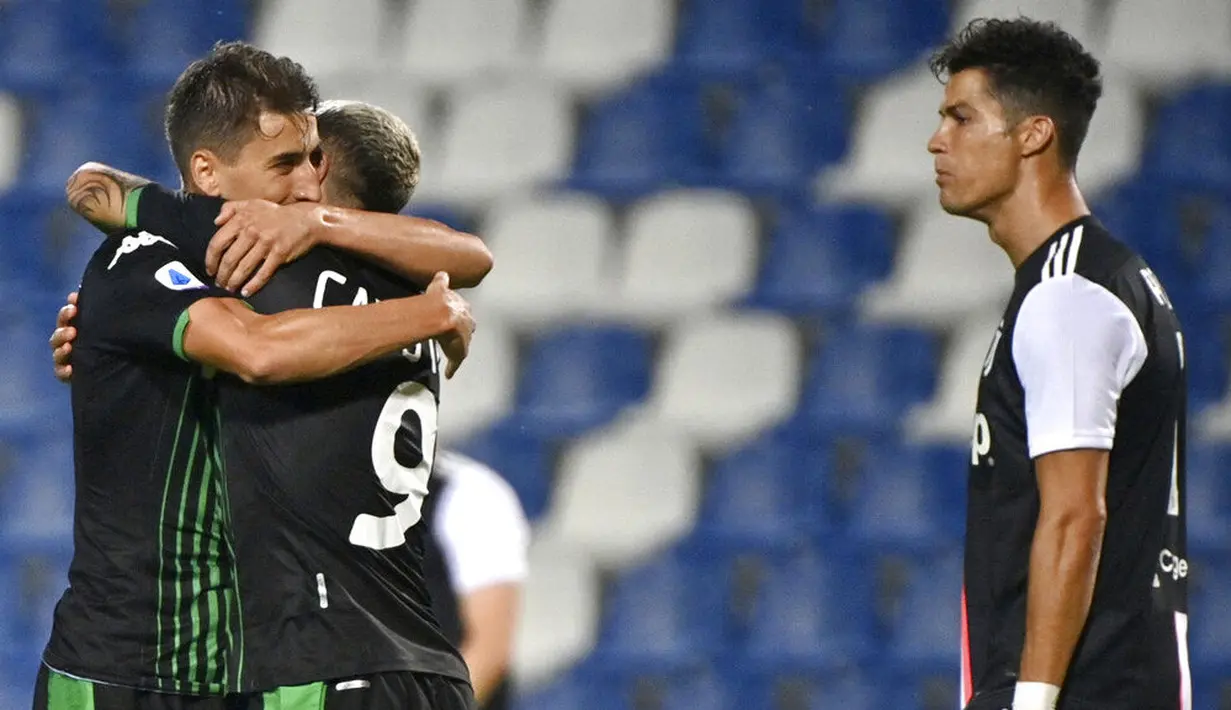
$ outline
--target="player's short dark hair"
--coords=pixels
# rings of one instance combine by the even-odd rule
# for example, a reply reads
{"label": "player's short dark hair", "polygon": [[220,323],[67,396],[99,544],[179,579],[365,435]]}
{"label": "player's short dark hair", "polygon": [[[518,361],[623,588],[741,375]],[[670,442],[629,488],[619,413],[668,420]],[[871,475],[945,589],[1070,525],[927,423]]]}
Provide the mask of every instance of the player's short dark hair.
{"label": "player's short dark hair", "polygon": [[977,68],[987,72],[990,90],[1007,112],[1022,117],[1029,115],[1047,115],[1057,126],[1059,156],[1068,168],[1074,167],[1102,90],[1100,64],[1077,40],[1054,23],[1020,17],[1015,19],[975,19],[932,56],[930,64],[933,74],[942,81],[966,69]]}
{"label": "player's short dark hair", "polygon": [[249,137],[259,129],[259,118],[262,111],[291,115],[314,111],[319,101],[319,92],[315,82],[298,63],[286,57],[278,57],[243,42],[218,42],[206,56],[191,63],[180,76],[169,93],[165,116],[166,135],[175,161],[182,175],[188,177],[190,156],[198,149],[209,149],[226,161],[233,161]]}
{"label": "player's short dark hair", "polygon": [[394,213],[400,212],[408,203],[420,178],[420,149],[414,133],[400,118],[380,107],[357,101],[326,101],[317,112],[318,128],[330,162],[327,180],[356,198],[368,211]]}

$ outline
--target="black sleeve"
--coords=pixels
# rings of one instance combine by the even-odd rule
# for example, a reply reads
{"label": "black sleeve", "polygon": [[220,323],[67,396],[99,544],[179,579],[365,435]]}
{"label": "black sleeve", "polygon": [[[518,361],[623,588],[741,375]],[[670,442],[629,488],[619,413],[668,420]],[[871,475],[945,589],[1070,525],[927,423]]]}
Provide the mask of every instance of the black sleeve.
{"label": "black sleeve", "polygon": [[201,280],[184,262],[181,250],[162,237],[145,232],[112,238],[111,254],[91,265],[81,286],[83,326],[89,328],[93,338],[100,346],[138,354],[171,353],[187,361],[183,348],[183,335],[189,321],[188,308],[198,301],[210,297],[231,298],[230,294]]}
{"label": "black sleeve", "polygon": [[221,210],[224,201],[220,198],[170,191],[156,184],[151,184],[141,187],[136,200],[129,200],[128,227],[164,237],[181,249],[191,264],[199,265],[204,264],[206,252],[210,241],[217,230],[214,222]]}

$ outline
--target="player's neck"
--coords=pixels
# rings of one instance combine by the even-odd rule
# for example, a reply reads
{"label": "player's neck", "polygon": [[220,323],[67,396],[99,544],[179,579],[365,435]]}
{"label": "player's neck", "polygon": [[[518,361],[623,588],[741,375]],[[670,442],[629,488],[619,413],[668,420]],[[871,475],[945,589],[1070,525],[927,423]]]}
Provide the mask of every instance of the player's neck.
{"label": "player's neck", "polygon": [[1068,173],[1060,179],[1046,180],[1024,180],[1017,191],[1006,198],[986,220],[992,241],[1003,249],[1016,269],[1062,226],[1091,213],[1072,174]]}

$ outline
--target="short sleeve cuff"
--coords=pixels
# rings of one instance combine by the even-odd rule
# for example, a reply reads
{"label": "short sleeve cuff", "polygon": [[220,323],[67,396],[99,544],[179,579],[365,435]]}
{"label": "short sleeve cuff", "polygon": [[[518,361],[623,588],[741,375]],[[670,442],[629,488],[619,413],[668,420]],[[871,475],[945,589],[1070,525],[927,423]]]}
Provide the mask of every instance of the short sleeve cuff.
{"label": "short sleeve cuff", "polygon": [[131,191],[126,199],[125,204],[126,228],[131,229],[138,229],[139,201],[147,186],[143,185]]}
{"label": "short sleeve cuff", "polygon": [[1084,433],[1082,434],[1047,434],[1030,438],[1029,445],[1029,451],[1031,459],[1059,451],[1082,449],[1112,450],[1114,441],[1114,434]]}
{"label": "short sleeve cuff", "polygon": [[184,339],[187,328],[190,322],[189,308],[185,308],[181,313],[177,320],[173,331],[172,340],[172,345],[174,353],[180,358],[186,361],[191,361],[184,349]]}

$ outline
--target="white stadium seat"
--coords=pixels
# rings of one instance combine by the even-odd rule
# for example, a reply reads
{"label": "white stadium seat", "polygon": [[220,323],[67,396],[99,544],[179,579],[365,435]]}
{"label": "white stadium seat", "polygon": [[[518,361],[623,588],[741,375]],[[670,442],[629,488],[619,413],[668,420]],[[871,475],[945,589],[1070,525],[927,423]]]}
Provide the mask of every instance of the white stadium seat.
{"label": "white stadium seat", "polygon": [[421,185],[424,199],[448,202],[471,202],[491,199],[510,193],[529,190],[538,184],[557,180],[566,173],[571,160],[574,128],[568,97],[561,92],[541,83],[502,82],[464,89],[452,102],[452,109],[443,131],[439,161],[425,165]]}
{"label": "white stadium seat", "polygon": [[915,407],[906,417],[905,426],[908,436],[916,440],[961,443],[970,440],[978,385],[984,364],[1000,318],[999,311],[991,309],[974,318],[952,335],[942,366],[936,393],[932,401]]}
{"label": "white stadium seat", "polygon": [[359,70],[376,71],[387,61],[382,27],[386,26],[386,3],[382,0],[348,0],[344,3],[333,0],[265,0],[256,21],[254,44],[274,54],[290,56],[315,75]]}
{"label": "white stadium seat", "polygon": [[738,444],[786,417],[795,407],[801,380],[801,346],[797,332],[789,320],[775,316],[749,315],[724,315],[689,323],[670,334],[659,362],[653,395],[646,414],[656,425],[669,430],[685,432],[706,447],[725,447]]}
{"label": "white stadium seat", "polygon": [[1077,39],[1088,49],[1098,54],[1102,38],[1098,23],[1098,0],[967,0],[960,4],[951,24],[951,30],[956,32],[975,18],[1013,18],[1025,16],[1042,21],[1053,21]]}
{"label": "white stadium seat", "polygon": [[624,422],[574,444],[563,456],[555,502],[544,524],[544,533],[565,541],[590,555],[600,567],[610,569],[628,565],[682,536],[694,523],[700,488],[700,466],[695,449],[684,438],[639,422]]}
{"label": "white stadium seat", "polygon": [[466,436],[501,417],[510,409],[514,392],[516,369],[516,346],[512,336],[498,321],[484,316],[482,310],[476,308],[473,313],[480,324],[471,345],[471,350],[465,362],[452,379],[442,378],[439,426],[443,434],[451,441],[462,441]]}
{"label": "white stadium seat", "polygon": [[499,265],[474,292],[474,302],[489,312],[499,313],[502,320],[519,323],[539,323],[567,318],[578,318],[610,298],[608,268],[612,246],[613,232],[612,216],[606,204],[594,197],[578,194],[556,194],[548,197],[511,200],[494,208],[489,214],[481,232]]}
{"label": "white stadium seat", "polygon": [[746,199],[735,194],[720,191],[678,190],[653,196],[636,204],[628,214],[626,250],[617,287],[617,296],[610,306],[619,314],[650,319],[663,319],[711,309],[747,292],[755,278],[758,232],[756,218]]}
{"label": "white stadium seat", "polygon": [[16,179],[22,155],[22,126],[20,106],[15,98],[7,94],[0,93],[0,191],[7,190]]}
{"label": "white stadium seat", "polygon": [[421,80],[433,83],[445,83],[463,81],[483,74],[508,70],[520,57],[525,17],[525,3],[519,0],[417,0],[407,15],[403,38],[402,65],[404,70]]}
{"label": "white stadium seat", "polygon": [[518,683],[530,686],[542,681],[584,656],[594,645],[599,617],[600,593],[597,576],[589,560],[567,545],[541,535],[536,537],[530,548],[528,576],[522,591],[519,627],[515,636],[512,666]]}
{"label": "white stadium seat", "polygon": [[1163,91],[1178,83],[1204,76],[1231,76],[1231,3],[1224,0],[1120,0],[1110,10],[1106,48],[1106,62],[1125,68],[1151,89]]}
{"label": "white stadium seat", "polygon": [[1084,194],[1089,198],[1129,177],[1139,166],[1141,148],[1145,135],[1145,119],[1143,102],[1133,84],[1124,73],[1113,68],[1104,70],[1104,91],[1091,122],[1077,165],[1077,177]]}
{"label": "white stadium seat", "polygon": [[895,261],[895,270],[890,278],[865,290],[861,305],[864,316],[879,322],[921,323],[942,326],[959,324],[969,316],[988,307],[1000,308],[1012,289],[1014,270],[1006,254],[990,240],[986,226],[972,220],[950,216],[933,203],[920,206],[908,221]]}
{"label": "white stadium seat", "polygon": [[542,71],[581,90],[609,90],[634,78],[640,73],[663,62],[670,53],[673,40],[674,4],[660,0],[553,0],[549,5],[539,59]]}
{"label": "white stadium seat", "polygon": [[935,193],[933,161],[927,149],[929,139],[939,125],[938,109],[942,103],[944,88],[925,67],[890,79],[872,88],[865,97],[855,119],[851,147],[845,162],[821,174],[818,184],[821,199],[866,201],[897,208],[908,206],[918,199]]}

